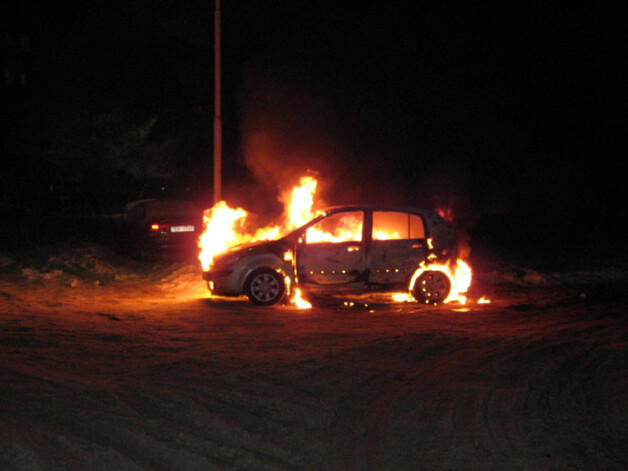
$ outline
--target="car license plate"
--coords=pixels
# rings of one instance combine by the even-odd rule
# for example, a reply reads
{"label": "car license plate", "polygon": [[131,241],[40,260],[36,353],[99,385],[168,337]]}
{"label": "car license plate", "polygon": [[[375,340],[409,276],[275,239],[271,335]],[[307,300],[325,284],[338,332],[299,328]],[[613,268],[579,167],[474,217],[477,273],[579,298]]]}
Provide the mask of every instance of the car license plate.
{"label": "car license plate", "polygon": [[170,230],[172,231],[170,232],[194,232],[195,230],[195,226],[193,225],[180,225],[178,226],[171,226]]}

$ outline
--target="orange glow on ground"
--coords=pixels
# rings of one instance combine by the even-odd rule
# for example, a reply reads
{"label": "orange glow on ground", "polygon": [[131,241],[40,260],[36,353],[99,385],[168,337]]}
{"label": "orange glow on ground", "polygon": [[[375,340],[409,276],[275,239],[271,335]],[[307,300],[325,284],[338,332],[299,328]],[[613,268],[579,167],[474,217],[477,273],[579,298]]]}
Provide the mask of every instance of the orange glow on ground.
{"label": "orange glow on ground", "polygon": [[401,303],[404,302],[413,302],[414,300],[413,296],[409,292],[403,293],[405,292],[400,292],[396,293],[393,293],[392,296],[393,301]]}

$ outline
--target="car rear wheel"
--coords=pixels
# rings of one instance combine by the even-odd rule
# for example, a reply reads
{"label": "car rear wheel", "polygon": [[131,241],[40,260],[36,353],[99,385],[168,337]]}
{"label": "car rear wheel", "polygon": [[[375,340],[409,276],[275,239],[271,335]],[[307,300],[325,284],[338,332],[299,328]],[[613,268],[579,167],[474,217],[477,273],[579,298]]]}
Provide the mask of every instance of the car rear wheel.
{"label": "car rear wheel", "polygon": [[250,275],[247,281],[245,291],[251,302],[257,305],[266,306],[276,304],[282,300],[286,293],[285,283],[281,275],[275,270],[268,268],[264,268],[255,271]]}
{"label": "car rear wheel", "polygon": [[427,270],[418,277],[413,288],[412,294],[417,301],[428,303],[438,303],[444,301],[448,296],[451,290],[451,282],[448,276],[444,272],[433,270]]}

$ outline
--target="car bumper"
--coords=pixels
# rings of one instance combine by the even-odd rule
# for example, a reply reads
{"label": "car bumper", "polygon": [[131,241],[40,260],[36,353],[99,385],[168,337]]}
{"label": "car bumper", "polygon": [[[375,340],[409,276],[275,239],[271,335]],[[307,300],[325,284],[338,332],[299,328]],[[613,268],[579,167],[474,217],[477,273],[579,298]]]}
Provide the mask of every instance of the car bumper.
{"label": "car bumper", "polygon": [[228,269],[230,270],[215,270],[203,271],[203,279],[208,282],[208,286],[212,293],[223,296],[238,296],[242,294],[240,283],[240,277],[238,272]]}

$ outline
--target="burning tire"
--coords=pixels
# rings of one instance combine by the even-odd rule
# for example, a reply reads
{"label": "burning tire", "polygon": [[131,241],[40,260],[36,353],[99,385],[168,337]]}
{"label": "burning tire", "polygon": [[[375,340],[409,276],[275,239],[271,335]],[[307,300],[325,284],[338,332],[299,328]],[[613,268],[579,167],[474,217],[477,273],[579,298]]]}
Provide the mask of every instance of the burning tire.
{"label": "burning tire", "polygon": [[444,301],[448,296],[451,290],[451,282],[448,276],[443,272],[435,270],[427,270],[418,277],[413,288],[412,294],[417,301],[428,303],[438,303]]}
{"label": "burning tire", "polygon": [[267,306],[279,303],[286,294],[286,288],[285,283],[281,275],[275,270],[268,268],[263,268],[255,271],[249,276],[245,285],[245,291],[250,301],[257,305],[263,306]]}

